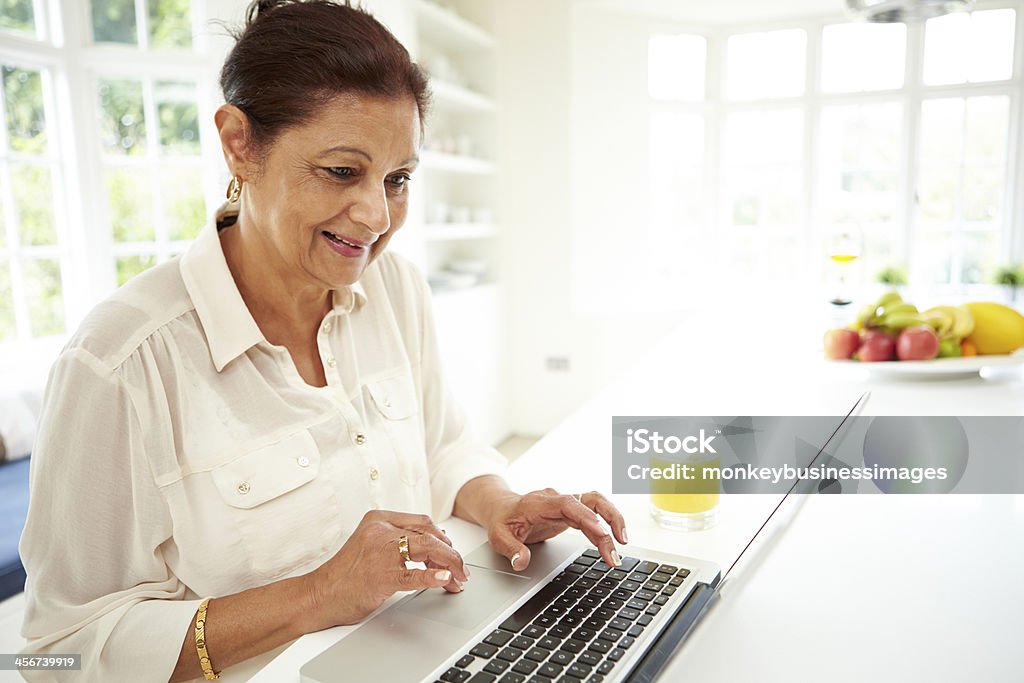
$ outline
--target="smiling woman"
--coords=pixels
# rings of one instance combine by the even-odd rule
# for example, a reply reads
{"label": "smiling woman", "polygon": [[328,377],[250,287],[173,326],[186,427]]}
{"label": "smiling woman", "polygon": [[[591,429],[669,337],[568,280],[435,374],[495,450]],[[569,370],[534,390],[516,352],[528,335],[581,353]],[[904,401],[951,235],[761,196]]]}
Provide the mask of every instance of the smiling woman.
{"label": "smiling woman", "polygon": [[405,220],[428,94],[425,78],[393,36],[364,11],[322,0],[258,0],[221,73],[225,101],[214,116],[231,179],[225,203],[180,260],[163,263],[134,278],[86,318],[53,367],[34,452],[30,509],[21,547],[27,574],[26,653],[82,653],[82,680],[160,681],[245,676],[235,665],[311,631],[361,621],[397,591],[432,588],[458,593],[470,574],[435,520],[455,515],[479,524],[516,572],[529,566],[531,544],[578,527],[599,547],[606,563],[619,564],[614,541],[627,542],[621,514],[600,494],[513,493],[500,477],[503,459],[473,437],[440,372],[428,290],[419,272],[384,248]]}

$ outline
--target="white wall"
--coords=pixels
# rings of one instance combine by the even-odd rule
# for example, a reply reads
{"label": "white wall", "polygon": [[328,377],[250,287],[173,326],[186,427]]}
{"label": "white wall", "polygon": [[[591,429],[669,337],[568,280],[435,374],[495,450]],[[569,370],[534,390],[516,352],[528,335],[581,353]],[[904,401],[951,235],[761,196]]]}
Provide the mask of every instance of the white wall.
{"label": "white wall", "polygon": [[[573,43],[575,3],[570,0],[523,0],[498,3],[499,76],[502,143],[500,149],[501,183],[500,213],[505,234],[504,281],[508,295],[513,408],[512,423],[516,433],[545,433],[682,319],[680,314],[621,315],[615,313],[588,315],[573,311],[571,292],[572,237],[575,205],[589,201],[573,178],[580,165],[573,160],[577,145],[603,145],[616,149],[618,141],[605,138],[575,140],[574,130],[583,118],[598,115],[585,104],[593,92],[579,93],[578,80],[602,88],[601,55],[587,53],[599,45],[584,46],[582,53]],[[548,357],[567,357],[570,366],[564,372],[545,369]],[[590,173],[604,173],[606,168],[590,168]],[[601,126],[592,119],[587,127]]]}

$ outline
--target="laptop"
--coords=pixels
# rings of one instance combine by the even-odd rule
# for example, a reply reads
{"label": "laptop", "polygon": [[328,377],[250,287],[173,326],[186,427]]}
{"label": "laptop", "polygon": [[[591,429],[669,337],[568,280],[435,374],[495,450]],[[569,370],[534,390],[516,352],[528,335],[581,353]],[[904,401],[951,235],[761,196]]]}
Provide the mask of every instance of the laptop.
{"label": "laptop", "polygon": [[[301,683],[336,683],[340,681],[371,681],[375,683],[544,683],[560,682],[647,683],[655,680],[692,628],[718,597],[726,578],[759,539],[786,499],[801,482],[797,480],[766,519],[725,574],[712,562],[629,545],[619,547],[623,565],[610,568],[581,535],[566,533],[531,548],[531,563],[524,572],[510,572],[507,560],[484,544],[464,557],[474,576],[461,594],[451,594],[437,588],[408,595],[367,622],[300,668]],[[818,451],[813,464],[867,395],[858,400]]]}

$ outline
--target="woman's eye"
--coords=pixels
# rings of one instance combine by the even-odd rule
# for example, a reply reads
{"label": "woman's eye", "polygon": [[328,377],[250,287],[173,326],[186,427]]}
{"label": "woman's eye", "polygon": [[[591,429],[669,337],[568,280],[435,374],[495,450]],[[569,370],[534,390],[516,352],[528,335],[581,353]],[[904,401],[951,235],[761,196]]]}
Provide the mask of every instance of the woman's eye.
{"label": "woman's eye", "polygon": [[405,173],[389,177],[389,182],[394,190],[403,190],[410,181],[411,177]]}
{"label": "woman's eye", "polygon": [[327,169],[332,175],[340,177],[353,177],[356,173],[354,168],[348,167],[331,167]]}

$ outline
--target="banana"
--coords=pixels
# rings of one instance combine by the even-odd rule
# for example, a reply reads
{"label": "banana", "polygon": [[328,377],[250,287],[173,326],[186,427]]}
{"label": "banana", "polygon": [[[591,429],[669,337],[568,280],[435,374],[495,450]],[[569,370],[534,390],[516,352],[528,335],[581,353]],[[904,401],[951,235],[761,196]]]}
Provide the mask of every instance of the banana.
{"label": "banana", "polygon": [[892,290],[881,295],[876,303],[876,307],[884,307],[891,304],[902,302],[902,297],[899,292]]}
{"label": "banana", "polygon": [[898,312],[899,313],[888,314],[883,317],[881,322],[882,326],[896,330],[900,330],[912,326],[921,325],[924,321],[920,315],[908,313]]}
{"label": "banana", "polygon": [[974,328],[974,318],[970,311],[962,306],[956,306],[942,305],[926,310],[923,314],[927,322],[935,319],[943,321],[940,327],[932,323],[940,340],[953,339],[961,340],[970,335]]}

